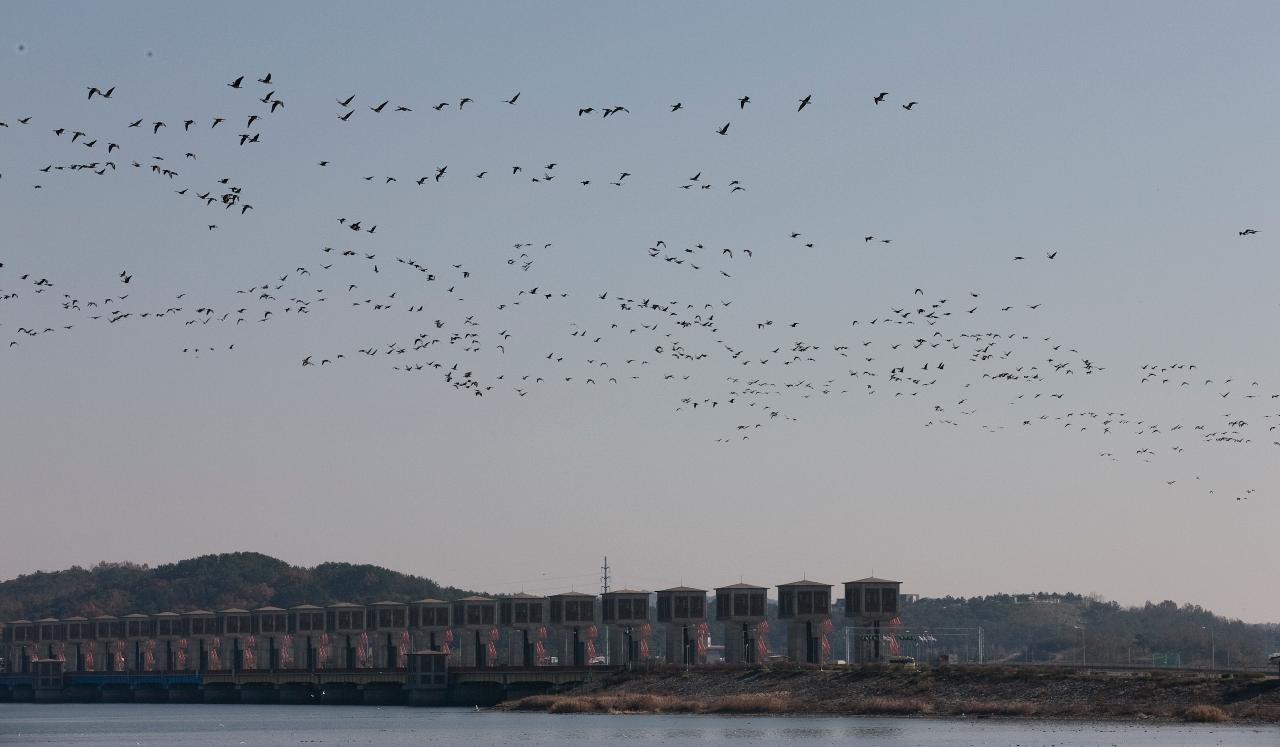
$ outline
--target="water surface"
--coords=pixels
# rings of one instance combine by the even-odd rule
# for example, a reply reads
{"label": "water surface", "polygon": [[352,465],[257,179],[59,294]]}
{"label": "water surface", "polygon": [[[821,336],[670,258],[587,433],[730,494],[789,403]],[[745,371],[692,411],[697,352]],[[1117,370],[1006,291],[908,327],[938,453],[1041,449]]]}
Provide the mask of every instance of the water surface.
{"label": "water surface", "polygon": [[0,744],[90,747],[178,746],[183,747],[278,747],[301,745],[476,745],[645,747],[656,745],[806,745],[847,745],[901,747],[971,746],[976,747],[1213,747],[1277,747],[1280,743],[1280,729],[1268,727],[991,720],[944,720],[867,717],[745,717],[698,715],[560,715],[398,707],[133,704],[0,704]]}

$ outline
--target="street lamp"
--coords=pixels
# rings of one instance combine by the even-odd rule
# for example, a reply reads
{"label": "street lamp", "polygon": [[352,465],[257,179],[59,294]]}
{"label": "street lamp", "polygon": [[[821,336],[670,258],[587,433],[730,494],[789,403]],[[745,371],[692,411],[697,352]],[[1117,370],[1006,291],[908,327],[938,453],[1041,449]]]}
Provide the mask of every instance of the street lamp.
{"label": "street lamp", "polygon": [[1201,628],[1209,632],[1211,639],[1211,663],[1210,670],[1212,671],[1216,670],[1216,642],[1214,629],[1208,626],[1201,626]]}
{"label": "street lamp", "polygon": [[1085,636],[1085,627],[1081,625],[1074,625],[1073,628],[1080,630],[1081,634],[1082,649],[1081,660],[1082,666],[1087,666],[1087,644]]}

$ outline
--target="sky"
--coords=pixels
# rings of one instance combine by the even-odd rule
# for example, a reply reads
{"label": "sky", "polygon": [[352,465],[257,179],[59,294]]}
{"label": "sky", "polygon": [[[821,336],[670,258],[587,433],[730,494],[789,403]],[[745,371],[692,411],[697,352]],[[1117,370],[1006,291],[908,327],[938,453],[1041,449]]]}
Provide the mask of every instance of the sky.
{"label": "sky", "polygon": [[[296,563],[369,562],[486,592],[594,590],[606,554],[617,586],[777,584],[805,577],[835,584],[874,573],[927,596],[1043,591],[1092,592],[1128,605],[1172,598],[1253,622],[1280,620],[1275,584],[1280,424],[1276,222],[1280,70],[1272,38],[1280,13],[1273,3],[683,3],[277,3],[11,3],[0,31],[0,343],[0,503],[6,516],[0,578],[111,559],[159,564],[206,553],[253,549]],[[232,210],[216,199],[239,188]]]}

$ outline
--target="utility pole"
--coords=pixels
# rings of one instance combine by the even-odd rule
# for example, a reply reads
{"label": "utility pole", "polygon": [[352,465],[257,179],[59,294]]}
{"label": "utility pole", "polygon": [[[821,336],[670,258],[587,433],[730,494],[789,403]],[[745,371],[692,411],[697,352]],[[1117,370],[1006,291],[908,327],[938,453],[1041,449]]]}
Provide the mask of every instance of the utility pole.
{"label": "utility pole", "polygon": [[[609,566],[607,556],[604,556],[601,571],[601,591],[602,595],[608,593],[610,586],[610,581]],[[605,657],[606,663],[611,664],[610,657],[610,626],[605,625]]]}

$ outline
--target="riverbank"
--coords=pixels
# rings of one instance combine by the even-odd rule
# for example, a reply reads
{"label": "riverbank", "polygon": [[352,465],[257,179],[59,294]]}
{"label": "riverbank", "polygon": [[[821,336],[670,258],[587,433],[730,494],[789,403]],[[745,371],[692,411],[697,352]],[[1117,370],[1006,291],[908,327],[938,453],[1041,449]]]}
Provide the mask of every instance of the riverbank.
{"label": "riverbank", "polygon": [[666,669],[618,674],[591,681],[565,694],[532,696],[500,705],[511,711],[543,711],[553,713],[681,713],[939,716],[946,717],[995,716],[1041,718],[1100,718],[1130,720],[1156,719],[1201,722],[1245,722],[1280,723],[1280,680],[1254,675],[1205,676],[1159,672],[1090,672],[1050,668],[952,667],[931,668],[841,668],[826,670],[799,667]]}

